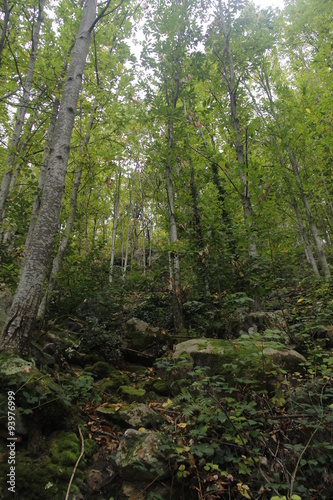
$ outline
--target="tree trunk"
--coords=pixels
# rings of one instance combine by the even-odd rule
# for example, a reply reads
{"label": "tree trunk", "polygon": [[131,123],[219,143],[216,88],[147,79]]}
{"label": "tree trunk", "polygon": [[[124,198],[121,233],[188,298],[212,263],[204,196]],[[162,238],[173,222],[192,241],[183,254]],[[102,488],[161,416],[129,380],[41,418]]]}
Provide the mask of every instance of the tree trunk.
{"label": "tree trunk", "polygon": [[[46,290],[38,310],[37,318],[39,321],[43,321],[46,313],[48,303],[57,282],[57,277],[61,267],[68,245],[75,219],[77,206],[77,198],[82,176],[82,167],[77,169],[71,196],[69,213],[64,234],[61,239],[57,252],[53,260],[51,273],[48,282]],[[90,139],[90,131],[91,131],[95,116],[96,107],[94,106],[93,110],[88,123],[88,131],[85,136],[84,141],[84,146],[87,147]]]}
{"label": "tree trunk", "polygon": [[55,236],[57,232],[70,150],[70,143],[85,63],[89,48],[92,28],[96,15],[96,0],[86,0],[83,10],[79,31],[75,44],[65,84],[49,160],[47,175],[45,182],[39,213],[33,236],[19,284],[3,330],[0,342],[0,350],[7,352],[20,352],[23,357],[30,354],[30,342],[32,325],[35,320],[41,297],[47,267],[49,263]]}
{"label": "tree trunk", "polygon": [[33,77],[36,60],[40,31],[45,0],[40,0],[39,5],[39,11],[37,20],[32,39],[32,44],[26,78],[24,83],[23,92],[16,118],[14,129],[8,149],[8,153],[6,161],[4,174],[2,180],[0,191],[0,221],[3,221],[5,205],[7,198],[15,165],[17,149],[20,137],[22,133],[26,111],[30,98]]}
{"label": "tree trunk", "polygon": [[128,262],[129,247],[130,233],[130,224],[131,212],[132,196],[132,192],[131,183],[133,187],[133,181],[132,183],[130,178],[129,183],[129,193],[130,197],[128,206],[127,221],[127,234],[126,241],[125,258],[123,268],[123,279],[125,279]]}
{"label": "tree trunk", "polygon": [[223,73],[226,83],[229,96],[231,121],[232,126],[235,136],[234,140],[236,152],[237,161],[239,165],[240,173],[240,178],[242,186],[241,198],[243,209],[245,225],[248,233],[248,255],[252,261],[256,261],[258,255],[255,237],[253,233],[252,226],[253,211],[248,186],[246,158],[244,152],[244,142],[242,138],[241,129],[238,116],[237,107],[237,91],[238,83],[235,76],[233,57],[230,48],[229,40],[230,32],[228,32],[225,21],[221,0],[219,0],[219,12],[224,36],[223,67]]}
{"label": "tree trunk", "polygon": [[306,195],[304,189],[299,173],[299,165],[296,157],[294,153],[290,152],[288,146],[286,149],[299,190],[300,194],[305,210],[309,224],[312,235],[315,243],[316,250],[319,262],[322,269],[326,278],[330,278],[330,272],[325,254],[324,252],[322,239],[320,237],[318,229],[316,224]]}
{"label": "tree trunk", "polygon": [[[34,199],[27,236],[25,244],[23,259],[20,267],[24,267],[25,258],[31,243],[32,236],[35,226],[40,206],[42,193],[45,181],[49,157],[58,113],[60,101],[60,97],[57,96],[54,101],[50,120],[45,142],[42,160],[38,180],[38,189]],[[63,85],[63,81],[67,71],[68,63],[67,59],[72,51],[74,46],[74,42],[69,49],[64,60],[61,73],[58,79],[57,86],[57,90],[60,96]]]}
{"label": "tree trunk", "polygon": [[4,13],[3,26],[1,31],[0,40],[0,68],[1,66],[2,58],[4,47],[5,42],[8,28],[9,18],[11,9],[9,9],[8,2],[8,0],[3,0]]}
{"label": "tree trunk", "polygon": [[115,195],[114,208],[113,224],[112,239],[111,257],[110,261],[109,282],[112,283],[113,279],[114,262],[115,252],[116,233],[117,229],[117,225],[118,209],[120,197],[121,179],[121,175],[120,164],[119,167],[118,180],[117,191]]}

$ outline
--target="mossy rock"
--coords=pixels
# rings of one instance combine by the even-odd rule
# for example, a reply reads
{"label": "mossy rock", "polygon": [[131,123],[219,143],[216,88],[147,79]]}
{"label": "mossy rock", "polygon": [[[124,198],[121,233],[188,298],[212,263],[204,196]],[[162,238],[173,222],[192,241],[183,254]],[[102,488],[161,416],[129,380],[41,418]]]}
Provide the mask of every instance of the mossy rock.
{"label": "mossy rock", "polygon": [[[73,472],[73,469],[80,452],[80,442],[77,436],[71,432],[58,432],[53,434],[44,443],[44,452],[39,458],[31,457],[27,451],[19,451],[16,455],[16,494],[15,498],[22,500],[63,500],[65,497],[69,481]],[[84,472],[79,467],[75,473],[74,482],[71,489],[71,499],[74,492],[79,493],[82,484],[84,479]],[[11,498],[14,496],[6,495],[1,498]],[[1,467],[1,476],[5,471]]]}
{"label": "mossy rock", "polygon": [[170,391],[170,387],[168,382],[165,380],[158,380],[153,383],[153,388],[156,393],[160,395],[165,396],[169,395]]}
{"label": "mossy rock", "polygon": [[287,349],[282,346],[278,347],[273,343],[267,342],[263,343],[260,339],[247,337],[236,341],[223,340],[217,339],[193,339],[177,344],[174,355],[174,360],[184,355],[195,365],[209,368],[212,375],[218,374],[226,376],[227,378],[235,376],[247,376],[252,373],[256,373],[256,379],[260,382],[260,378],[265,378],[267,373],[272,370],[277,366],[292,372],[298,369],[300,365],[306,361],[304,357],[292,349]]}
{"label": "mossy rock", "polygon": [[0,356],[0,383],[1,387],[5,388],[9,387],[13,389],[27,382],[29,378],[40,375],[40,372],[36,368],[33,360],[26,360],[15,354],[10,354],[2,353]]}
{"label": "mossy rock", "polygon": [[127,398],[126,399],[129,401],[143,401],[144,397],[145,397],[146,391],[142,388],[136,388],[132,386],[128,385],[123,385],[119,388],[122,396]]}
{"label": "mossy rock", "polygon": [[105,378],[111,375],[112,374],[114,369],[111,365],[104,361],[99,361],[92,366],[86,367],[85,366],[85,370],[91,372],[91,373],[99,378]]}
{"label": "mossy rock", "polygon": [[110,376],[101,380],[96,383],[96,387],[99,392],[109,394],[114,394],[119,387],[123,385],[129,385],[130,381],[129,377],[121,372],[117,371],[113,371]]}
{"label": "mossy rock", "polygon": [[170,470],[164,453],[159,449],[161,442],[162,435],[153,431],[142,432],[132,429],[128,429],[121,439],[119,448],[115,457],[115,462],[119,469],[120,476],[130,482],[141,481],[155,481],[158,476],[162,479],[168,477]]}
{"label": "mossy rock", "polygon": [[142,428],[149,428],[156,427],[164,422],[164,418],[158,413],[157,413],[147,405],[140,403],[133,403],[129,405],[124,405],[116,404],[112,406],[102,406],[97,408],[97,412],[105,418],[118,425],[122,426],[131,427],[137,429]]}

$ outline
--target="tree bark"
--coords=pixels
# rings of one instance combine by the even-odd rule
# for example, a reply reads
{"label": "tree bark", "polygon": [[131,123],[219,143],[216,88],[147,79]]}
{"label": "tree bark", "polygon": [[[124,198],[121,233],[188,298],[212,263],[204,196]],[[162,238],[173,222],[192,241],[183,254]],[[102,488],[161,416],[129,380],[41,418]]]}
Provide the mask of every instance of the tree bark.
{"label": "tree bark", "polygon": [[[43,321],[45,316],[49,300],[56,285],[57,279],[68,245],[75,219],[77,206],[77,198],[82,176],[82,167],[77,169],[71,196],[69,213],[63,237],[62,237],[56,254],[53,260],[51,273],[48,282],[47,287],[39,307],[37,317],[38,321]],[[84,146],[87,147],[90,139],[90,132],[92,128],[95,116],[96,107],[94,105],[88,124],[88,130],[84,139]]]}
{"label": "tree bark", "polygon": [[112,240],[111,257],[110,261],[109,282],[112,283],[113,279],[114,262],[115,252],[116,233],[117,229],[117,225],[118,209],[120,197],[121,179],[121,175],[120,164],[119,166],[118,181],[117,190],[115,194],[114,209],[113,223]]}
{"label": "tree bark", "polygon": [[[60,97],[57,96],[53,103],[52,112],[46,137],[41,165],[38,180],[38,189],[34,199],[26,241],[21,265],[22,269],[24,266],[25,258],[31,243],[32,236],[35,226],[40,206],[42,193],[45,181],[48,163],[51,147],[53,137],[60,103]],[[57,88],[60,95],[63,86],[63,82],[68,66],[68,57],[72,51],[74,46],[74,41],[67,53],[63,64],[61,73],[58,79]]]}
{"label": "tree bark", "polygon": [[[173,151],[173,136],[174,126],[173,115],[176,108],[179,92],[179,78],[180,80],[178,69],[176,69],[175,74],[173,94],[171,103],[168,102],[168,107],[171,107],[171,117],[168,121],[167,159],[166,162],[166,180],[167,202],[168,206],[170,239],[171,244],[178,242],[176,220],[174,208],[174,201],[172,177],[171,173],[172,163],[171,159]],[[176,333],[182,330],[183,326],[183,319],[181,299],[181,288],[180,265],[178,252],[174,250],[170,254],[171,263],[173,298],[173,316],[174,328]],[[178,59],[176,64],[179,64]]]}
{"label": "tree bark", "polygon": [[3,26],[1,31],[0,40],[0,68],[1,66],[2,58],[6,37],[7,33],[10,14],[10,12],[13,7],[9,9],[8,0],[3,0],[4,13]]}
{"label": "tree bark", "polygon": [[32,44],[26,78],[24,83],[23,92],[16,118],[14,129],[8,149],[8,152],[0,190],[0,221],[3,221],[5,205],[9,191],[15,164],[17,149],[20,137],[22,133],[26,111],[30,98],[33,77],[36,60],[40,31],[45,0],[40,0],[39,5],[39,11],[37,20],[32,39]]}
{"label": "tree bark", "polygon": [[42,290],[46,272],[49,263],[55,236],[57,232],[70,150],[70,143],[84,68],[90,44],[92,26],[96,17],[96,0],[86,0],[83,10],[79,31],[73,51],[65,84],[53,141],[49,159],[47,175],[45,182],[39,213],[30,247],[27,254],[26,261],[2,334],[0,342],[0,350],[7,352],[19,352],[23,357],[30,354],[31,332],[41,298]]}
{"label": "tree bark", "polygon": [[224,49],[222,58],[223,64],[223,73],[226,83],[229,96],[231,123],[235,136],[234,140],[237,160],[240,170],[240,178],[242,187],[241,196],[245,225],[248,232],[248,255],[252,261],[256,261],[258,255],[256,241],[255,237],[253,233],[252,224],[253,213],[250,195],[248,186],[248,182],[246,168],[246,160],[244,150],[244,141],[242,137],[237,108],[237,93],[238,83],[235,75],[233,57],[230,49],[229,38],[230,34],[227,29],[224,16],[221,0],[219,0],[219,12],[224,38]]}

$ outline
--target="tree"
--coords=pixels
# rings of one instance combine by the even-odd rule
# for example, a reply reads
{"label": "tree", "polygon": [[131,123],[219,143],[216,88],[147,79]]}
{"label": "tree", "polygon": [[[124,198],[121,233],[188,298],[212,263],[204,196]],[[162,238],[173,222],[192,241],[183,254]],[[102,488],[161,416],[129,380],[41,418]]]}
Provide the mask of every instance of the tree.
{"label": "tree", "polygon": [[96,0],[86,0],[83,9],[79,31],[76,40],[67,75],[50,153],[48,168],[39,213],[30,247],[27,254],[24,268],[2,334],[0,344],[0,349],[7,352],[19,352],[24,356],[29,355],[30,348],[31,329],[36,316],[42,292],[46,271],[50,258],[54,238],[56,234],[64,187],[64,183],[70,150],[70,143],[74,122],[79,94],[82,83],[82,77],[91,39],[91,35],[96,19]]}

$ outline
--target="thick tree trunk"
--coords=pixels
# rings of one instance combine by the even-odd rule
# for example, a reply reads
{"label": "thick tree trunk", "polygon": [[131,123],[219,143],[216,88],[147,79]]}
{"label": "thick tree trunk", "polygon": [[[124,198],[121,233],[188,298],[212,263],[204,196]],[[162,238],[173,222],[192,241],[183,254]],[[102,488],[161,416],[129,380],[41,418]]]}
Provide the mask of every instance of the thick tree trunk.
{"label": "thick tree trunk", "polygon": [[[54,101],[50,120],[46,137],[41,165],[38,180],[38,189],[34,199],[27,236],[25,244],[23,259],[21,265],[23,268],[25,260],[25,257],[29,249],[39,210],[41,201],[41,197],[43,190],[51,147],[60,103],[60,97],[57,96]],[[60,94],[63,86],[64,77],[65,77],[68,65],[68,58],[74,47],[74,42],[69,49],[64,60],[61,73],[58,79],[57,88],[58,93]]]}
{"label": "thick tree trunk", "polygon": [[[53,260],[51,273],[48,282],[47,287],[39,307],[37,317],[38,321],[43,321],[46,313],[48,302],[57,283],[57,277],[62,265],[63,260],[67,249],[74,223],[76,214],[78,193],[82,176],[82,168],[78,168],[76,172],[74,183],[71,196],[69,214],[66,224],[66,226],[63,237],[62,237],[56,254]],[[95,106],[88,122],[88,131],[85,136],[84,141],[84,146],[87,147],[90,139],[90,131],[91,131],[95,116]]]}
{"label": "thick tree trunk", "polygon": [[66,172],[70,150],[70,143],[85,63],[90,45],[91,31],[96,15],[96,0],[86,0],[83,10],[79,31],[75,44],[65,84],[49,160],[47,175],[45,182],[39,213],[33,236],[19,284],[1,336],[0,349],[7,352],[20,352],[24,357],[30,353],[30,342],[32,325],[35,320],[40,300],[47,267],[49,263],[55,236],[57,232],[59,217],[64,189]]}
{"label": "thick tree trunk", "polygon": [[29,102],[36,59],[41,25],[45,0],[40,0],[39,5],[39,11],[37,20],[32,39],[32,45],[26,77],[23,89],[23,92],[16,118],[15,122],[14,129],[8,149],[8,153],[6,161],[5,170],[2,180],[0,192],[0,221],[3,221],[5,205],[9,191],[15,164],[17,149],[20,137],[22,133],[26,111]]}

